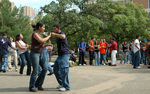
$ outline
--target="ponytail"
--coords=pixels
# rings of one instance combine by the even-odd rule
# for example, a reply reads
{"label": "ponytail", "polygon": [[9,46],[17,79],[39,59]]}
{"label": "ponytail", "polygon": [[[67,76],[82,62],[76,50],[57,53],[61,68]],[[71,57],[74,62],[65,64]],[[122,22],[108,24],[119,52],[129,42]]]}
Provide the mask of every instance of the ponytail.
{"label": "ponytail", "polygon": [[42,22],[38,22],[36,25],[32,25],[34,31],[39,29],[40,26],[41,28],[44,24]]}

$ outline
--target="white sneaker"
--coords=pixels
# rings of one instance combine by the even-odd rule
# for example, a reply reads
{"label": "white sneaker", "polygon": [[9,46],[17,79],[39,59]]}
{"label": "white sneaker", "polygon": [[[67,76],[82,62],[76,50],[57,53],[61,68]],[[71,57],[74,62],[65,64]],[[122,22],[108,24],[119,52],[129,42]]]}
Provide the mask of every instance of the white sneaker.
{"label": "white sneaker", "polygon": [[80,63],[79,66],[82,66]]}
{"label": "white sneaker", "polygon": [[105,66],[107,64],[104,63],[103,65]]}
{"label": "white sneaker", "polygon": [[62,87],[63,88],[59,88],[60,91],[66,91],[66,88]]}
{"label": "white sneaker", "polygon": [[83,66],[86,66],[86,64],[83,64]]}
{"label": "white sneaker", "polygon": [[58,89],[64,87],[62,85],[58,85],[56,88]]}

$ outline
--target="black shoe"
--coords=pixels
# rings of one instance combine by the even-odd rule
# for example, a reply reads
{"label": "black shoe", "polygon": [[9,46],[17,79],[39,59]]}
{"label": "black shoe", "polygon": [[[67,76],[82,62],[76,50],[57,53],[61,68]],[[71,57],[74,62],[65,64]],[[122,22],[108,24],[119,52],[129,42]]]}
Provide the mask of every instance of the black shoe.
{"label": "black shoe", "polygon": [[40,87],[38,87],[39,92],[40,91],[44,91],[44,88]]}
{"label": "black shoe", "polygon": [[32,89],[28,91],[32,92],[37,92],[37,90],[35,89]]}
{"label": "black shoe", "polygon": [[3,72],[3,70],[0,70],[0,72]]}
{"label": "black shoe", "polygon": [[51,75],[55,73],[50,73],[46,75]]}
{"label": "black shoe", "polygon": [[3,73],[6,73],[6,70],[3,70]]}

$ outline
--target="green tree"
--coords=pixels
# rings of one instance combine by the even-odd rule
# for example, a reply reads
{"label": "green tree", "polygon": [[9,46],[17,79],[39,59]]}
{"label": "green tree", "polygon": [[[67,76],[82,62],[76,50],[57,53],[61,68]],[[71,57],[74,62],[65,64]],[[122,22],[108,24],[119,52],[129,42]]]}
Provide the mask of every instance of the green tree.
{"label": "green tree", "polygon": [[0,3],[0,33],[2,33],[6,32],[8,35],[9,38],[11,36],[15,38],[16,35],[20,33],[23,34],[24,37],[27,42],[30,43],[31,41],[31,36],[32,30],[30,24],[30,18],[28,17],[26,17],[22,14],[24,14],[23,11],[23,9],[20,10],[16,7],[14,7],[12,11],[11,6],[11,2],[10,4],[9,0],[2,0]]}

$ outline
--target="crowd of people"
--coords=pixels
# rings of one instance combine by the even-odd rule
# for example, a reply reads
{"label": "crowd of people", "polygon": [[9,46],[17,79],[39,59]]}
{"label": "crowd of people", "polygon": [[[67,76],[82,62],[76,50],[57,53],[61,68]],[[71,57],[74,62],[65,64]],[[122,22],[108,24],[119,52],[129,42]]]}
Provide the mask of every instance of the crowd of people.
{"label": "crowd of people", "polygon": [[[81,43],[80,41],[78,45],[79,51],[79,66],[85,66],[86,64],[85,60],[84,59],[84,55],[88,53],[85,52],[88,52],[89,54],[89,65],[94,65],[93,62],[94,57],[95,59],[95,66],[106,65],[114,66],[118,65],[116,63],[117,47],[118,45],[113,38],[110,38],[110,42],[108,44],[105,39],[100,39],[100,41],[94,39],[96,38],[92,37],[90,41],[86,44],[86,42],[84,42],[84,38],[81,38]],[[126,41],[122,42],[119,46],[118,53],[119,51],[120,62],[121,66],[123,64],[123,60],[124,60],[124,64],[128,64],[129,63],[133,65],[133,68],[137,68],[135,69],[141,68],[140,65],[140,64],[144,63],[143,64],[148,66],[148,68],[150,68],[149,65],[149,57],[148,59],[149,53],[149,42],[148,38],[147,40],[142,39],[142,41],[140,41],[141,37],[142,36],[138,35],[137,34],[136,39],[131,40],[128,44]],[[109,63],[107,58],[110,57],[111,57],[111,62]]]}
{"label": "crowd of people", "polygon": [[[38,90],[43,91],[44,89],[42,86],[44,82],[45,77],[48,69],[50,73],[47,75],[50,75],[55,74],[57,82],[59,84],[57,88],[58,89],[61,91],[65,91],[70,90],[69,79],[69,75],[68,77],[69,71],[69,62],[70,54],[68,46],[66,34],[62,31],[60,25],[58,24],[53,25],[53,33],[52,31],[49,35],[45,34],[45,36],[47,37],[43,38],[42,33],[44,33],[45,27],[45,26],[42,22],[38,22],[36,25],[32,25],[33,29],[33,33],[31,37],[31,45],[27,45],[29,44],[23,39],[23,35],[21,34],[16,35],[15,43],[14,40],[11,36],[8,40],[7,38],[7,34],[5,33],[4,32],[1,38],[0,36],[0,72],[6,73],[7,69],[8,71],[12,71],[12,62],[15,66],[15,70],[17,73],[18,69],[18,62],[20,65],[20,70],[19,72],[22,77],[25,65],[27,65],[27,71],[26,75],[29,75],[30,77],[29,87],[29,91],[34,92],[36,92],[38,88]],[[50,38],[55,36],[56,37],[57,37],[56,43],[57,41],[57,47],[59,49],[53,52],[52,53],[53,47],[53,46],[51,43]],[[51,56],[55,55],[58,51],[58,56],[54,64],[54,68],[52,69],[50,64],[48,63],[51,62]],[[47,45],[46,42],[49,41],[49,42]],[[12,58],[13,56],[13,60]]]}
{"label": "crowd of people", "polygon": [[[109,64],[111,66],[116,66],[117,58],[116,60],[117,49],[117,45],[118,45],[115,40],[114,38],[110,38],[110,42],[108,44],[105,39],[101,39],[100,42],[97,40],[96,41],[94,36],[93,38],[92,36],[91,41],[89,41],[86,45],[86,42],[84,42],[84,38],[81,39],[81,43],[80,41],[78,45],[79,51],[79,66],[83,66],[81,65],[85,66],[86,64],[85,59],[84,61],[84,56],[87,50],[89,53],[89,65],[94,65],[93,61],[95,57],[95,66],[105,65]],[[107,58],[108,54],[109,52],[109,57],[110,55],[112,61],[110,62],[112,63],[107,63],[105,62],[109,60]],[[95,44],[94,42],[95,41]]]}
{"label": "crowd of people", "polygon": [[[38,90],[42,91],[44,90],[42,86],[48,69],[49,73],[48,75],[56,74],[55,75],[56,79],[58,83],[59,84],[57,88],[61,91],[65,91],[70,90],[69,79],[69,66],[72,66],[76,59],[73,55],[74,54],[69,52],[69,51],[66,34],[61,29],[60,25],[58,24],[53,25],[53,32],[48,35],[46,33],[45,38],[42,35],[45,29],[45,25],[41,22],[39,22],[35,25],[32,25],[33,29],[33,32],[31,38],[31,45],[27,45],[29,44],[23,39],[23,35],[21,34],[16,35],[15,43],[13,37],[8,38],[7,40],[7,34],[3,33],[2,37],[0,37],[0,72],[12,71],[12,65],[13,63],[15,67],[15,71],[18,71],[18,63],[20,64],[20,68],[19,72],[22,77],[25,65],[27,65],[27,71],[26,75],[29,75],[30,77],[29,87],[29,91],[34,92]],[[95,57],[95,66],[106,65],[112,66],[116,66],[117,64],[117,60],[116,58],[118,45],[114,38],[109,38],[110,42],[107,43],[105,39],[95,40],[95,37],[92,37],[90,41],[87,42],[89,43],[84,42],[84,38],[81,38],[81,43],[80,41],[78,45],[79,51],[79,66],[84,66],[86,65],[86,61],[84,59],[86,51],[90,52],[89,53],[89,65],[93,66],[94,64],[93,60]],[[121,59],[120,63],[121,65],[124,59],[124,64],[128,64],[129,60],[131,65],[132,63],[133,67],[133,68],[137,69],[141,68],[140,65],[142,63],[150,68],[149,64],[150,60],[150,41],[149,39],[140,41],[141,37],[138,35],[135,40],[130,41],[132,42],[127,43],[126,41],[119,45],[119,55]],[[56,37],[58,37],[56,41],[58,50],[52,52],[53,49],[53,45],[51,43],[50,38],[55,36]],[[58,56],[54,64],[54,68],[52,69],[51,65],[48,63],[51,62],[51,56],[55,55],[58,51]],[[106,57],[111,57],[111,61],[112,62],[108,63],[108,58]],[[48,41],[48,44],[45,43]]]}

